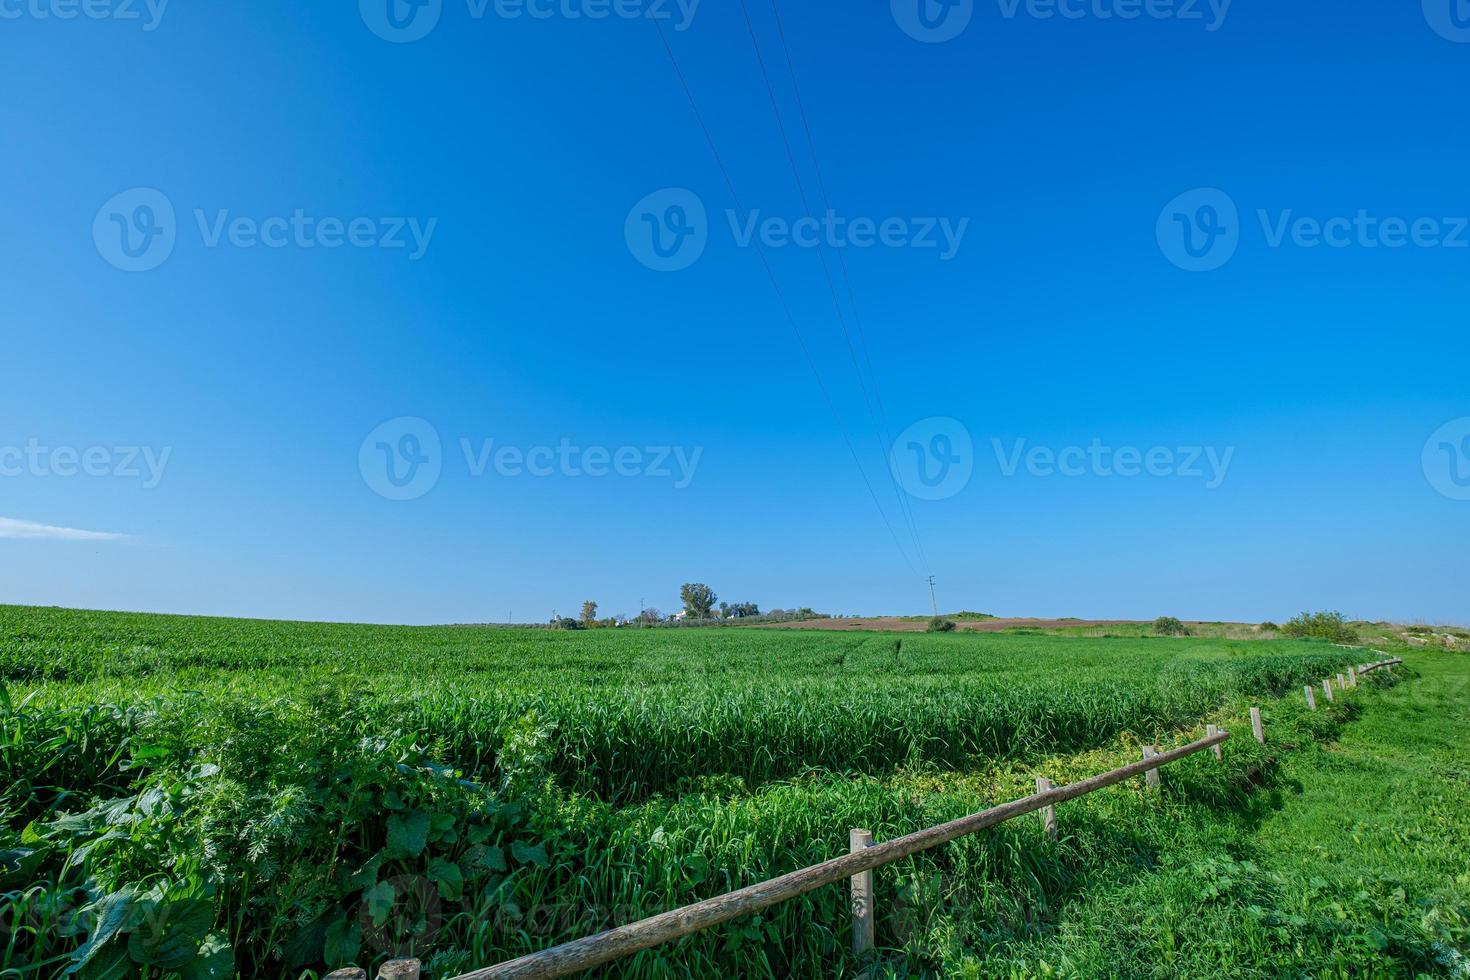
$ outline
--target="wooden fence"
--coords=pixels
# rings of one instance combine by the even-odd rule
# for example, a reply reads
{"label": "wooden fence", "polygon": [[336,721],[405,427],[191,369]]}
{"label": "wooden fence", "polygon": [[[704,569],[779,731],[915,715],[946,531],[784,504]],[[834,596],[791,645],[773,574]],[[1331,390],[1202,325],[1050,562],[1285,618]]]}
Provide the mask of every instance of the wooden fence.
{"label": "wooden fence", "polygon": [[[1056,837],[1055,806],[1141,775],[1151,789],[1160,786],[1159,770],[1164,766],[1208,749],[1222,760],[1222,745],[1231,735],[1210,724],[1206,737],[1163,753],[1144,745],[1142,760],[1059,788],[1040,777],[1033,795],[875,845],[868,830],[851,830],[850,853],[750,886],[454,978],[462,980],[541,980],[577,973],[717,925],[843,880],[851,882],[853,951],[861,955],[873,946],[875,920],[873,870],[1025,814],[1040,811],[1045,832]],[[394,960],[381,967],[380,980],[418,980],[418,960]],[[1337,690],[1356,686],[1361,675],[1403,663],[1396,657],[1337,674]],[[1258,706],[1249,709],[1253,736],[1263,744],[1266,738]],[[328,976],[342,980],[365,980],[366,972],[351,967]],[[1323,690],[1329,701],[1333,696],[1333,681],[1323,679]],[[1305,687],[1307,702],[1315,710],[1312,685]]]}

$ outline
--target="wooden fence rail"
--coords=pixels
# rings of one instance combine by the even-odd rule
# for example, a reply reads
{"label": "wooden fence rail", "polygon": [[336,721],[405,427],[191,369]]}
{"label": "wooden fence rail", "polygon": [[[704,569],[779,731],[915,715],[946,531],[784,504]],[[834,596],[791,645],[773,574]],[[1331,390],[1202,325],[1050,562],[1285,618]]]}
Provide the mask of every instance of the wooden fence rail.
{"label": "wooden fence rail", "polygon": [[[1042,811],[1048,833],[1055,834],[1054,806],[1144,774],[1151,788],[1159,786],[1159,768],[1202,751],[1212,750],[1219,759],[1221,746],[1231,735],[1211,725],[1207,737],[1163,753],[1145,745],[1142,760],[1059,788],[1040,778],[1036,794],[875,845],[867,831],[852,830],[850,853],[728,893],[453,978],[457,980],[544,980],[567,976],[709,928],[838,882],[853,882],[853,943],[857,950],[872,945],[874,920],[872,872],[877,868],[1029,813]],[[1355,668],[1356,677],[1403,662],[1394,658]],[[1252,708],[1252,728],[1257,741],[1265,742],[1258,709]],[[1332,699],[1331,679],[1324,680],[1324,693]],[[1312,687],[1306,686],[1307,701],[1312,702]]]}
{"label": "wooden fence rail", "polygon": [[526,980],[567,976],[797,897],[826,885],[836,883],[1020,816],[1083,796],[1221,744],[1231,736],[1223,731],[1192,743],[1068,785],[1047,790],[905,836],[877,844],[725,894],[510,961],[462,975],[454,980]]}

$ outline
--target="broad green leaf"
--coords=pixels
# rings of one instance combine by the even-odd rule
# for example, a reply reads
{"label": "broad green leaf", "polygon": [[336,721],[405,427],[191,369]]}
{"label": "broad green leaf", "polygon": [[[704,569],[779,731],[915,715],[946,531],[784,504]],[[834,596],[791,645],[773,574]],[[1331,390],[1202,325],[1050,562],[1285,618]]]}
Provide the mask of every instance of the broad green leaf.
{"label": "broad green leaf", "polygon": [[437,885],[440,896],[447,901],[457,900],[462,894],[463,878],[462,872],[458,865],[442,858],[434,858],[428,864],[428,878]]}
{"label": "broad green leaf", "polygon": [[137,964],[157,967],[164,970],[178,969],[194,958],[207,936],[214,917],[212,903],[205,899],[188,899],[159,903],[129,937],[128,948],[130,956]]}
{"label": "broad green leaf", "polygon": [[396,898],[396,892],[393,886],[387,882],[381,882],[364,893],[364,902],[367,908],[371,920],[375,926],[381,926],[387,921]]}
{"label": "broad green leaf", "polygon": [[132,913],[135,895],[131,888],[126,888],[99,898],[89,909],[94,923],[86,941],[76,952],[73,969],[78,969],[88,964],[91,960],[112,937],[121,931]]}
{"label": "broad green leaf", "polygon": [[397,855],[404,857],[413,857],[421,854],[426,845],[429,826],[429,818],[427,814],[415,811],[400,815],[396,814],[388,818],[387,829],[389,849]]}
{"label": "broad green leaf", "polygon": [[211,933],[206,936],[195,957],[180,970],[181,980],[227,980],[235,974],[234,952],[222,934]]}
{"label": "broad green leaf", "polygon": [[337,969],[354,963],[361,949],[361,928],[356,921],[344,917],[331,923],[326,930],[323,956],[329,969]]}
{"label": "broad green leaf", "polygon": [[549,862],[545,848],[541,845],[520,841],[512,842],[511,850],[512,855],[517,862],[524,864],[533,864],[538,867],[544,868],[548,866]]}
{"label": "broad green leaf", "polygon": [[133,974],[137,968],[130,958],[126,944],[118,941],[104,944],[87,963],[79,968],[73,967],[79,980],[120,980]]}

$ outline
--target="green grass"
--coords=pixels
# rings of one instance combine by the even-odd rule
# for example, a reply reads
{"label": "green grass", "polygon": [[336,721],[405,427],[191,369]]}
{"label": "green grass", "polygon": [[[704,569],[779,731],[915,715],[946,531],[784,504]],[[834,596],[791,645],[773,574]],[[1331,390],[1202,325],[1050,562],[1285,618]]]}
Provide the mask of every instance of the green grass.
{"label": "green grass", "polygon": [[[1308,926],[1262,924],[1271,941],[1222,927],[1214,953],[1184,947],[1200,880],[1219,882],[1221,914],[1248,916],[1269,888],[1289,888],[1297,873],[1268,864],[1256,841],[1307,799],[1292,796],[1301,766],[1338,758],[1324,747],[1407,689],[1378,681],[1313,715],[1300,704],[1300,684],[1372,656],[1318,642],[1183,638],[880,634],[723,630],[556,631],[293,624],[0,607],[0,767],[4,767],[0,975],[56,978],[92,950],[83,974],[293,976],[408,951],[423,955],[437,979],[769,877],[841,853],[855,825],[886,839],[1027,794],[1040,773],[1061,784],[1136,759],[1140,740],[1170,746],[1200,735],[1207,719],[1244,734],[1246,706],[1264,704],[1274,743],[1232,739],[1224,765],[1199,756],[1169,767],[1163,794],[1125,785],[1064,806],[1058,844],[1025,819],[881,870],[878,972],[899,975],[1121,975],[1199,976],[1209,955],[1241,975],[1271,976],[1316,954],[1317,914],[1342,897],[1329,886],[1301,899]],[[846,975],[852,971],[843,890],[832,888],[623,962],[604,972],[629,977]],[[1348,966],[1424,969],[1429,934],[1399,923],[1387,951],[1352,948]],[[1141,916],[1152,898],[1167,899],[1169,937],[1149,931]],[[1464,832],[1452,799],[1441,813],[1446,834]],[[1444,863],[1466,855],[1459,838],[1444,845]]]}

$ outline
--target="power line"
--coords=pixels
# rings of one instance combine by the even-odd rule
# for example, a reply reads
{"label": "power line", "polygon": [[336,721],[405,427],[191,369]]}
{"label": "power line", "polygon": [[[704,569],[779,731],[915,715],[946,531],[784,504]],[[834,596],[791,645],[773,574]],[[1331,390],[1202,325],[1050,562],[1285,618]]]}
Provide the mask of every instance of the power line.
{"label": "power line", "polygon": [[[751,240],[786,320],[791,328],[808,366],[868,492],[883,522],[905,562],[915,576],[919,574],[893,527],[865,471],[812,355],[766,254],[757,237]],[[664,33],[658,19],[654,18],[652,22],[677,78],[738,212],[745,211],[732,178],[693,95],[692,90]]]}
{"label": "power line", "polygon": [[[898,510],[905,522],[921,564],[928,564],[923,548],[905,498],[892,471],[889,456],[891,441],[874,411],[874,397],[870,396],[856,352],[821,240],[817,243],[817,252],[829,296],[843,336],[879,451],[880,463],[887,472]],[[807,218],[816,222],[783,118],[745,0],[740,0],[741,10],[758,67],[762,78],[791,173]],[[825,207],[830,214],[832,210],[822,177],[789,51],[781,31],[787,66],[798,101],[809,148],[821,187]],[[876,374],[872,373],[870,356],[869,367],[876,396]],[[840,249],[836,250],[845,272],[845,262]],[[855,318],[857,314],[855,298],[852,302]]]}
{"label": "power line", "polygon": [[[893,472],[889,457],[892,441],[876,373],[874,369],[864,327],[844,254],[840,248],[835,248],[838,263],[854,321],[873,390],[873,402],[877,404],[878,417],[875,421],[881,437],[880,444],[884,466],[887,471],[901,511],[905,518],[921,562],[927,567],[929,563],[923,545],[911,504]],[[769,0],[791,83],[823,206],[829,214],[833,210],[801,91],[790,48],[787,41],[777,0]],[[750,30],[750,18],[746,11],[746,27]],[[854,357],[854,367],[858,372],[861,385],[861,369],[858,369]],[[828,286],[832,289],[830,274],[827,274]],[[842,321],[845,336],[847,332],[845,321]],[[741,0],[742,10],[745,10],[745,0]],[[822,269],[827,273],[825,258]],[[838,302],[834,291],[834,306]],[[754,33],[751,29],[752,42],[754,43]],[[851,352],[851,341],[849,337],[848,345]],[[770,92],[770,84],[767,78],[767,87]],[[869,406],[870,418],[873,409]],[[791,150],[788,144],[788,158]],[[803,205],[806,197],[803,192]],[[772,92],[773,108],[775,103]],[[794,161],[792,166],[795,173]]]}

